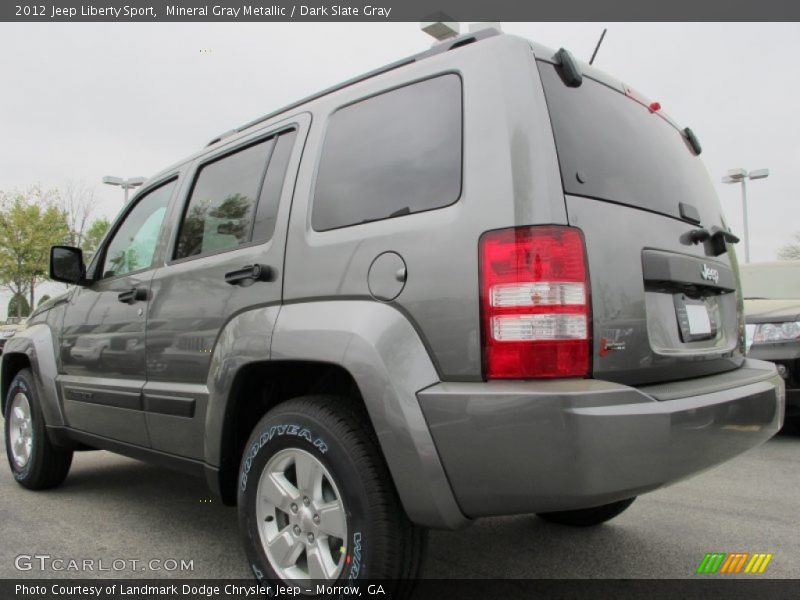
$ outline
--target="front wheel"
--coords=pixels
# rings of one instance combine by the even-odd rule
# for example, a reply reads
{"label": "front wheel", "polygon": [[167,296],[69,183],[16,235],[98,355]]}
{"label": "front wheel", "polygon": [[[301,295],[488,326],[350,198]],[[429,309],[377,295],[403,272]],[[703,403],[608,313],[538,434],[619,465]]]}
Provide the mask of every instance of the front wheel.
{"label": "front wheel", "polygon": [[369,579],[406,580],[419,577],[427,533],[410,522],[401,505],[365,412],[348,399],[329,396],[295,398],[280,405],[265,415],[254,429],[245,447],[238,480],[238,501],[240,526],[251,567],[257,578],[291,583],[312,580],[340,581]]}
{"label": "front wheel", "polygon": [[72,462],[73,452],[53,445],[48,438],[39,399],[31,372],[27,369],[22,369],[12,381],[6,401],[5,420],[5,433],[6,453],[13,476],[19,484],[30,489],[45,489],[60,485],[66,477]]}
{"label": "front wheel", "polygon": [[547,521],[559,524],[577,527],[585,527],[597,525],[612,519],[620,514],[628,508],[634,501],[637,497],[633,497],[628,499],[592,508],[573,510],[542,513],[538,513],[537,516]]}

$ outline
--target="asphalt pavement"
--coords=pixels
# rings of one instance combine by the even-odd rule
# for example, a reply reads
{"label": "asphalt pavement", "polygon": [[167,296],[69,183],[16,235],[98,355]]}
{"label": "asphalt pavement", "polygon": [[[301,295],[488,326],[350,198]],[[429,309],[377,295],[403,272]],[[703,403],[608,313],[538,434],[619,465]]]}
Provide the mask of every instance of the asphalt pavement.
{"label": "asphalt pavement", "polygon": [[[424,576],[434,578],[691,578],[706,552],[762,552],[775,554],[763,577],[800,579],[800,437],[782,434],[762,446],[699,476],[639,498],[626,512],[609,523],[590,529],[574,529],[547,523],[531,516],[482,519],[462,531],[432,531]],[[13,481],[3,456],[0,473],[0,577],[147,577],[250,578],[250,573],[239,541],[236,510],[213,500],[201,480],[102,451],[76,453],[70,474],[62,488],[41,492],[26,491]],[[93,570],[74,571],[69,561],[93,561]],[[180,560],[192,563],[181,571]]]}

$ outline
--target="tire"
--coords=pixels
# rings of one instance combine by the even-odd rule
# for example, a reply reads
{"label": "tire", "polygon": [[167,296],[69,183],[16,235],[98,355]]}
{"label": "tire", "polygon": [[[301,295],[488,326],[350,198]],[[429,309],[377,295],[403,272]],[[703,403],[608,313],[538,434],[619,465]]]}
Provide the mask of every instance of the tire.
{"label": "tire", "polygon": [[598,525],[614,518],[627,509],[634,501],[636,497],[592,508],[564,511],[541,513],[537,513],[537,516],[549,522],[576,527],[586,527]]}
{"label": "tire", "polygon": [[39,398],[31,372],[27,369],[22,369],[12,381],[6,401],[5,414],[5,435],[6,453],[13,476],[20,485],[33,490],[45,489],[58,486],[65,480],[72,462],[73,452],[53,445],[47,435]]}
{"label": "tire", "polygon": [[257,579],[288,583],[307,579],[345,582],[351,580],[401,580],[396,593],[410,593],[411,580],[420,576],[428,532],[412,524],[403,510],[365,411],[349,399],[330,396],[309,396],[289,400],[267,413],[255,427],[245,447],[237,482],[239,523],[249,563]]}

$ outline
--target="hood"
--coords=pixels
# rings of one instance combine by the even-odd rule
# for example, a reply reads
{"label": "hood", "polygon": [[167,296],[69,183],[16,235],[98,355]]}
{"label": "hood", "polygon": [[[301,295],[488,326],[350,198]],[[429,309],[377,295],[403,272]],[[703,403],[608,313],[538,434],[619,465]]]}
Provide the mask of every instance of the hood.
{"label": "hood", "polygon": [[744,301],[745,318],[747,323],[775,323],[796,321],[800,320],[800,299],[753,299]]}
{"label": "hood", "polygon": [[29,318],[34,317],[52,308],[66,299],[70,293],[70,291],[67,291],[38,305],[35,310],[31,314]]}

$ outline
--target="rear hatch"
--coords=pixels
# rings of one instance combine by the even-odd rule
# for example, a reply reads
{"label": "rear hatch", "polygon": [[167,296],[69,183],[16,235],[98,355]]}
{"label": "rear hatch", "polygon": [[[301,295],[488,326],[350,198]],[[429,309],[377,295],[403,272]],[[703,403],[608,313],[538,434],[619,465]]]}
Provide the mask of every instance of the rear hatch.
{"label": "rear hatch", "polygon": [[594,377],[629,384],[654,383],[701,376],[737,368],[743,360],[741,349],[743,329],[735,257],[719,202],[690,133],[680,130],[662,110],[626,87],[593,71],[576,87],[567,85],[562,77],[562,67],[540,60],[538,65],[550,115],[558,155],[569,223],[584,231],[592,297],[593,371]]}

